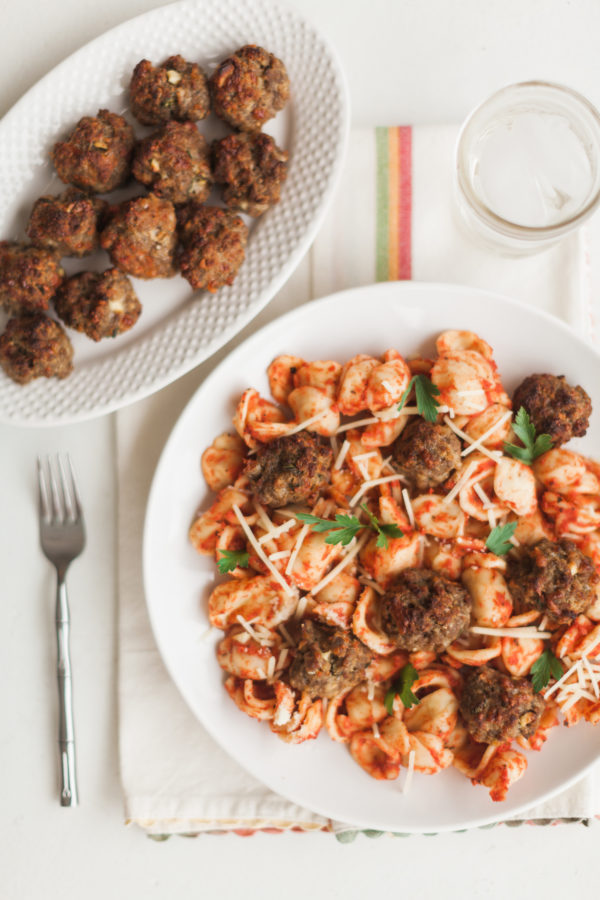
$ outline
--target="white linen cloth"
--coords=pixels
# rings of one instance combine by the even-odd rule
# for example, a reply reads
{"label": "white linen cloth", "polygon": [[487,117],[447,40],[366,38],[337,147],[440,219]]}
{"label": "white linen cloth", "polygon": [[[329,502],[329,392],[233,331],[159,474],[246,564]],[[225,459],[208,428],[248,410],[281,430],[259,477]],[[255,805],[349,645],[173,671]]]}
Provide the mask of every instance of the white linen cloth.
{"label": "white linen cloth", "polygon": [[[346,831],[348,826],[333,822],[284,800],[251,777],[223,752],[192,715],[166,672],[152,635],[144,601],[141,556],[143,521],[148,491],[159,453],[182,405],[199,381],[197,373],[192,373],[169,388],[117,414],[119,601],[119,739],[126,822],[135,822],[154,834],[193,833],[210,830],[252,830],[261,828]],[[547,252],[529,257],[507,258],[478,247],[458,227],[453,210],[453,152],[457,128],[432,126],[412,129],[412,279],[467,284],[506,294],[561,316],[594,343],[600,300],[600,223],[597,218]],[[376,154],[374,129],[352,132],[343,175],[334,201],[296,282],[302,282],[302,301],[375,281]],[[518,818],[525,821],[590,818],[600,813],[600,780],[597,769],[572,788]],[[497,818],[503,819],[500,803]]]}

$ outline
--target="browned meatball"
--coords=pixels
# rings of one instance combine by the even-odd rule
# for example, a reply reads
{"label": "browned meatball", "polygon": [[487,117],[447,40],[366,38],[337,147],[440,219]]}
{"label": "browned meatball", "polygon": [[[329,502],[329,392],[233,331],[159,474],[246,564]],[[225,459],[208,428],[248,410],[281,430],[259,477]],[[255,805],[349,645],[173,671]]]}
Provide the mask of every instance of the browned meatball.
{"label": "browned meatball", "polygon": [[214,292],[224,285],[232,284],[239,268],[244,259],[248,230],[242,219],[231,212],[220,208],[191,203],[180,209],[178,213],[180,244],[178,252],[178,260],[183,277],[196,289]]}
{"label": "browned meatball", "polygon": [[51,154],[51,158],[62,181],[83,189],[98,193],[109,192],[124,184],[129,177],[130,163],[134,145],[134,136],[132,128],[123,117],[102,108],[96,117],[83,117],[66,140],[55,144]]}
{"label": "browned meatball", "polygon": [[460,441],[448,426],[430,422],[418,416],[414,421],[407,426],[393,445],[392,451],[395,468],[413,483],[418,491],[424,491],[442,484],[461,463],[461,448]]}
{"label": "browned meatball", "polygon": [[509,676],[487,666],[472,669],[466,677],[463,691],[459,703],[459,708],[469,732],[476,742],[491,743],[510,741],[518,737],[529,738],[535,733],[545,707],[545,703],[542,697],[534,693],[532,685],[528,680]]}
{"label": "browned meatball", "polygon": [[460,584],[431,570],[415,568],[403,570],[393,584],[381,597],[380,606],[382,628],[398,647],[412,652],[422,650],[441,652],[468,626],[470,619],[470,605],[468,593]]}
{"label": "browned meatball", "polygon": [[521,406],[525,408],[538,434],[548,434],[552,441],[553,446],[557,447],[569,441],[573,437],[584,436],[587,430],[592,409],[591,400],[583,388],[579,386],[573,387],[567,383],[565,377],[546,374],[534,374],[526,378],[516,390],[513,397],[513,407],[517,412]]}
{"label": "browned meatball", "polygon": [[524,608],[533,608],[544,612],[553,622],[568,623],[584,612],[594,598],[596,586],[599,580],[593,561],[580,550],[576,544],[564,537],[556,543],[544,538],[536,544],[527,547],[521,556],[508,561],[507,582],[512,597]]}
{"label": "browned meatball", "polygon": [[207,198],[211,189],[212,176],[210,167],[208,147],[205,139],[191,122],[181,123],[173,121],[168,123],[162,128],[139,142],[135,151],[132,171],[135,178],[152,189],[155,194],[176,204],[184,203],[192,199],[201,202]]}
{"label": "browned meatball", "polygon": [[0,245],[0,303],[9,313],[33,313],[47,310],[50,300],[63,280],[64,274],[56,254],[48,250],[14,242],[2,241]]}
{"label": "browned meatball", "polygon": [[364,671],[372,659],[371,651],[350,632],[308,620],[302,623],[300,637],[289,672],[289,680],[292,687],[318,697],[328,698],[332,697],[344,689],[353,687],[364,678]]}
{"label": "browned meatball", "polygon": [[133,114],[143,125],[157,125],[171,120],[184,121],[197,121],[207,117],[210,108],[209,93],[206,78],[200,67],[196,64],[188,62],[179,55],[174,55],[155,68],[147,59],[141,60],[135,67],[130,85],[131,106]]}
{"label": "browned meatball", "polygon": [[26,384],[37,377],[51,377],[66,378],[72,371],[73,349],[68,337],[58,323],[39,313],[31,315],[21,315],[10,319],[5,330],[0,336],[0,364],[9,377],[20,384]]}
{"label": "browned meatball", "polygon": [[136,322],[141,312],[141,306],[129,278],[119,270],[112,268],[102,273],[82,272],[66,280],[55,298],[54,305],[57,313],[68,326],[85,334],[96,342],[105,337],[114,337],[130,329]]}
{"label": "browned meatball", "polygon": [[271,136],[260,134],[233,134],[213,143],[213,164],[215,181],[223,186],[223,197],[227,206],[255,217],[261,215],[271,206],[279,201],[281,185],[287,174],[288,153],[278,147]]}
{"label": "browned meatball", "polygon": [[62,256],[72,256],[81,257],[93,252],[98,247],[98,220],[107,208],[107,203],[76,188],[71,187],[58,195],[41,196],[35,203],[31,212],[26,232],[34,245],[52,250]]}
{"label": "browned meatball", "polygon": [[247,461],[245,473],[249,478],[252,489],[263,504],[273,507],[279,507],[291,503],[311,502],[317,497],[321,489],[328,483],[333,459],[333,453],[329,442],[318,435],[305,431],[280,438],[260,447],[256,455]]}
{"label": "browned meatball", "polygon": [[255,45],[245,45],[219,65],[209,80],[214,112],[234,128],[242,131],[259,132],[265,123],[283,108],[289,97],[289,79],[284,65],[282,61],[264,49]]}
{"label": "browned meatball", "polygon": [[101,245],[109,254],[114,265],[132,276],[147,279],[172,276],[175,272],[173,259],[176,243],[176,221],[175,208],[171,202],[159,198],[151,194],[145,197],[134,198],[111,208],[108,223],[101,233],[100,238]]}

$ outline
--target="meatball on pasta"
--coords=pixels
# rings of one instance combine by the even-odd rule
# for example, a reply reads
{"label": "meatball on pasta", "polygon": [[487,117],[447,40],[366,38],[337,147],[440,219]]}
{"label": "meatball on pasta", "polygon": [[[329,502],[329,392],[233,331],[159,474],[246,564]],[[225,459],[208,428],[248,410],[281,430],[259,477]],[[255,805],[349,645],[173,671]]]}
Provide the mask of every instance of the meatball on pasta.
{"label": "meatball on pasta", "polygon": [[465,720],[469,732],[476,741],[490,743],[509,741],[520,736],[527,738],[534,734],[544,710],[544,700],[539,696],[535,695],[531,683],[524,679],[513,678],[487,666],[483,666],[468,673],[460,700],[460,711]]}
{"label": "meatball on pasta", "polygon": [[289,503],[299,503],[315,499],[328,481],[332,459],[332,451],[330,445],[317,435],[305,431],[293,435],[281,437],[259,448],[255,457],[250,459],[246,468],[246,474],[254,491],[262,504],[275,507],[283,506]]}
{"label": "meatball on pasta", "polygon": [[381,614],[382,628],[399,648],[411,651],[442,651],[468,627],[470,615],[467,592],[460,584],[431,570],[414,568],[404,570],[381,598]]}
{"label": "meatball on pasta", "polygon": [[408,478],[420,492],[441,485],[461,463],[461,445],[457,437],[448,426],[430,422],[418,417],[407,426],[394,444],[392,449],[394,462],[397,470]]}
{"label": "meatball on pasta", "polygon": [[543,539],[525,550],[522,555],[509,561],[508,572],[508,585],[512,596],[526,608],[539,609],[555,622],[570,622],[585,611],[591,604],[599,579],[592,561],[572,540],[562,538],[557,542]]}
{"label": "meatball on pasta", "polygon": [[291,686],[312,695],[330,698],[342,690],[353,687],[363,679],[365,669],[373,657],[371,653],[356,637],[346,631],[308,620],[302,623],[300,637],[290,669],[289,677]]}
{"label": "meatball on pasta", "polygon": [[591,410],[591,400],[582,387],[569,385],[564,377],[545,374],[528,376],[519,386],[515,392],[513,399],[514,409],[524,407],[536,429],[538,434],[548,434],[555,448],[567,442],[573,437],[584,436],[588,427]]}

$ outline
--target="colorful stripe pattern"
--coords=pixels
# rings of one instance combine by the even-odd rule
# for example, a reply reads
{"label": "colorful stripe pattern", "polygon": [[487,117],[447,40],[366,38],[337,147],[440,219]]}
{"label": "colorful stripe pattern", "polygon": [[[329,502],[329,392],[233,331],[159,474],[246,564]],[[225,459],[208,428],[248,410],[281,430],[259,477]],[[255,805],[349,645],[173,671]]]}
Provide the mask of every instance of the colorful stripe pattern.
{"label": "colorful stripe pattern", "polygon": [[377,127],[376,132],[377,182],[376,281],[405,280],[412,278],[411,256],[412,194],[412,128],[407,126],[389,128]]}

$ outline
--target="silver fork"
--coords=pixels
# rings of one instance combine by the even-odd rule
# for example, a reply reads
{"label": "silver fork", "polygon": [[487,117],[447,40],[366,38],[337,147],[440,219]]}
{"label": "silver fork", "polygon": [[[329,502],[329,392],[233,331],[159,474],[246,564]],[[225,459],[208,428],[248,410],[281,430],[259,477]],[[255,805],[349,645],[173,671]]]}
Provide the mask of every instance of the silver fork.
{"label": "silver fork", "polygon": [[56,610],[57,670],[59,697],[59,735],[61,790],[60,801],[62,806],[77,806],[78,800],[75,761],[75,740],[73,718],[71,661],[69,647],[70,620],[65,577],[70,563],[81,554],[85,544],[85,533],[82,509],[71,462],[69,455],[64,461],[57,453],[55,462],[49,457],[37,460],[39,499],[39,526],[41,547],[45,556],[55,567],[57,574]]}

